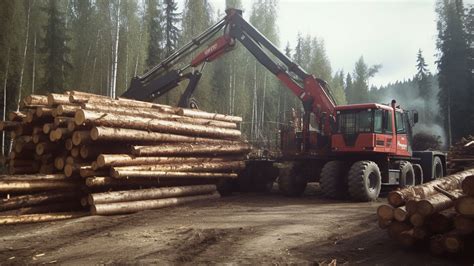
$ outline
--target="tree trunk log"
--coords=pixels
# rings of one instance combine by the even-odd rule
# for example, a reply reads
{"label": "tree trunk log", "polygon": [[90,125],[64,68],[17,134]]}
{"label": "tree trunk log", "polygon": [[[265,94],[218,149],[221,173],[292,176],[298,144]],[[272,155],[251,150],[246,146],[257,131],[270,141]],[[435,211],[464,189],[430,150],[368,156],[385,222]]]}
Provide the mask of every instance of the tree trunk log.
{"label": "tree trunk log", "polygon": [[456,201],[455,206],[457,212],[467,217],[474,218],[474,197],[471,197],[467,196],[461,198]]}
{"label": "tree trunk log", "polygon": [[46,192],[37,194],[29,195],[25,195],[12,197],[8,199],[4,199],[0,201],[0,210],[2,211],[15,209],[32,206],[43,204],[47,203],[56,202],[73,199],[79,196],[79,193],[76,191],[61,191],[57,192]]}
{"label": "tree trunk log", "polygon": [[241,161],[233,161],[231,162],[208,162],[198,163],[176,164],[151,165],[135,166],[113,167],[111,169],[111,176],[117,178],[124,177],[123,173],[127,173],[137,171],[137,175],[141,175],[146,171],[150,171],[150,175],[154,172],[222,172],[237,171],[245,168],[245,162]]}
{"label": "tree trunk log", "polygon": [[65,94],[61,94],[51,93],[47,95],[48,102],[48,106],[56,106],[61,104],[65,104],[69,105],[71,104],[69,100],[69,95]]}
{"label": "tree trunk log", "polygon": [[75,146],[78,146],[82,144],[85,144],[91,141],[91,137],[90,130],[84,130],[82,131],[75,131],[72,136],[72,141]]}
{"label": "tree trunk log", "polygon": [[410,230],[413,227],[409,225],[409,224],[401,222],[396,221],[392,221],[388,227],[388,230],[387,230],[389,237],[393,239],[398,241],[399,239],[400,234],[404,231]]}
{"label": "tree trunk log", "polygon": [[172,134],[164,133],[152,132],[144,130],[127,129],[121,128],[99,127],[93,127],[90,133],[92,140],[97,141],[114,141],[138,143],[170,142],[189,143],[197,143],[201,142],[208,143],[217,143],[228,144],[230,145],[236,143],[235,141],[229,141],[218,139],[205,138]]}
{"label": "tree trunk log", "polygon": [[470,175],[465,178],[462,183],[462,189],[465,194],[469,196],[474,196],[474,175]]}
{"label": "tree trunk log", "polygon": [[242,122],[242,117],[232,116],[222,114],[210,113],[198,110],[192,109],[184,109],[184,108],[179,111],[180,115],[197,118],[211,119],[216,120],[232,122]]}
{"label": "tree trunk log", "polygon": [[455,230],[449,232],[444,235],[443,236],[443,243],[446,251],[450,252],[451,253],[458,253],[463,249],[464,245],[464,235],[460,232],[455,229]]}
{"label": "tree trunk log", "polygon": [[395,219],[396,220],[400,222],[404,222],[408,220],[409,219],[409,215],[407,210],[406,210],[405,206],[401,206],[403,207],[399,207],[395,209],[394,208],[394,213],[393,215]]}
{"label": "tree trunk log", "polygon": [[173,172],[153,170],[114,170],[112,176],[115,178],[133,178],[138,177],[161,178],[206,178],[210,179],[223,178],[237,178],[238,176],[237,174],[233,173],[196,172]]}
{"label": "tree trunk log", "polygon": [[134,129],[143,129],[168,133],[174,133],[188,135],[195,135],[209,137],[228,139],[238,139],[241,135],[241,131],[234,129],[220,128],[189,124],[177,122],[131,116],[111,114],[97,112],[84,110],[80,110],[76,112],[74,119],[77,126],[86,123],[96,126],[103,126]]}
{"label": "tree trunk log", "polygon": [[117,214],[132,213],[144,210],[161,208],[183,204],[195,201],[202,200],[216,199],[221,196],[217,193],[212,194],[183,197],[174,198],[158,199],[137,201],[125,202],[112,203],[104,204],[97,204],[91,207],[91,213],[95,215],[106,215]]}
{"label": "tree trunk log", "polygon": [[28,95],[30,96],[26,96],[23,101],[25,106],[25,107],[32,106],[44,105],[44,106],[48,105],[48,97],[43,95]]}
{"label": "tree trunk log", "polygon": [[134,190],[118,191],[113,192],[95,193],[89,195],[88,200],[89,205],[90,205],[119,202],[126,202],[142,200],[167,198],[176,197],[196,195],[208,194],[212,193],[216,191],[216,185],[200,185],[196,186],[169,187],[159,188],[154,188]]}
{"label": "tree trunk log", "polygon": [[44,174],[30,174],[26,175],[1,175],[0,178],[0,182],[5,181],[26,181],[45,180],[53,181],[62,180],[66,180],[66,176],[62,174],[42,175]]}
{"label": "tree trunk log", "polygon": [[84,159],[90,159],[94,160],[98,158],[96,157],[101,154],[116,154],[130,153],[130,147],[126,145],[84,145],[80,147],[80,157]]}
{"label": "tree trunk log", "polygon": [[453,227],[453,220],[456,214],[452,211],[447,210],[442,212],[431,215],[430,217],[426,219],[426,224],[430,231],[436,234],[444,233],[450,231]]}
{"label": "tree trunk log", "polygon": [[146,186],[157,186],[161,184],[161,182],[157,179],[144,178],[122,179],[116,179],[111,177],[105,176],[106,177],[95,176],[97,177],[92,177],[86,178],[86,186],[90,187],[117,186],[131,186],[135,185]]}
{"label": "tree trunk log", "polygon": [[74,182],[68,181],[56,181],[36,180],[28,181],[0,181],[0,192],[8,193],[19,192],[41,191],[41,190],[45,191],[49,190],[60,189],[77,188],[78,184]]}
{"label": "tree trunk log", "polygon": [[38,155],[42,155],[48,152],[51,152],[57,149],[57,145],[55,143],[47,142],[42,142],[37,144],[36,145],[36,154]]}
{"label": "tree trunk log", "polygon": [[[454,206],[455,201],[448,197],[448,196],[438,193],[440,194],[435,194],[428,197],[417,202],[417,213],[422,214],[420,215],[427,216],[436,213]],[[459,192],[453,191],[454,196],[458,197],[458,198],[462,195],[459,190]]]}
{"label": "tree trunk log", "polygon": [[174,155],[172,156],[181,155],[211,155],[218,156],[216,155],[235,154],[242,154],[250,152],[250,145],[243,143],[237,143],[232,145],[222,144],[196,144],[180,143],[178,144],[164,144],[157,146],[132,146],[132,154],[139,156],[159,156]]}
{"label": "tree trunk log", "polygon": [[393,220],[394,216],[394,209],[392,206],[386,205],[380,205],[377,209],[377,214],[380,219],[387,220]]}
{"label": "tree trunk log", "polygon": [[36,110],[36,115],[38,118],[47,117],[52,117],[52,114],[54,109],[49,107],[37,107]]}
{"label": "tree trunk log", "polygon": [[457,215],[454,219],[454,226],[458,231],[463,233],[464,234],[472,234],[474,231],[474,219],[472,218],[466,217],[462,215]]}
{"label": "tree trunk log", "polygon": [[[219,162],[226,161],[228,158],[216,158],[194,157],[136,157],[131,155],[125,154],[100,154],[97,158],[97,165],[99,168],[111,166],[134,166],[156,164],[182,163],[208,162]],[[238,159],[236,158],[229,158],[232,159]]]}
{"label": "tree trunk log", "polygon": [[21,122],[5,121],[0,121],[0,131],[12,131],[16,128],[22,125],[22,123]]}
{"label": "tree trunk log", "polygon": [[31,223],[42,222],[62,220],[76,218],[88,215],[90,213],[84,212],[64,212],[60,213],[38,214],[33,214],[14,216],[0,216],[0,224],[18,224]]}
{"label": "tree trunk log", "polygon": [[58,105],[55,110],[56,110],[56,115],[59,116],[74,116],[74,115],[76,111],[81,109],[81,107],[76,105],[62,104],[60,105]]}
{"label": "tree trunk log", "polygon": [[438,186],[443,189],[449,191],[461,188],[461,183],[465,177],[470,175],[474,175],[474,169],[470,169],[448,176],[440,178],[430,182],[424,184],[406,188],[397,191],[393,191],[389,193],[387,198],[389,203],[393,206],[396,207],[404,205],[408,200],[418,198],[425,198],[434,194],[436,194],[439,192],[434,188]]}

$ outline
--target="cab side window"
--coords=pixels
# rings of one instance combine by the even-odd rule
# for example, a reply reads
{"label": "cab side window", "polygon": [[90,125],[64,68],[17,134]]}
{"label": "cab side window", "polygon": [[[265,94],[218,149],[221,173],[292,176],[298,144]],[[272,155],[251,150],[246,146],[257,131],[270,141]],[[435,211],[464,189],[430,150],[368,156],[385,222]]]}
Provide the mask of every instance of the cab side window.
{"label": "cab side window", "polygon": [[379,109],[376,109],[374,113],[374,133],[383,133],[383,111]]}
{"label": "cab side window", "polygon": [[384,112],[385,121],[384,126],[384,133],[392,134],[393,130],[392,123],[392,112],[387,110],[382,111]]}
{"label": "cab side window", "polygon": [[395,113],[396,119],[396,129],[397,134],[401,134],[406,133],[406,128],[405,126],[406,124],[404,120],[405,120],[405,116],[401,112],[397,112]]}

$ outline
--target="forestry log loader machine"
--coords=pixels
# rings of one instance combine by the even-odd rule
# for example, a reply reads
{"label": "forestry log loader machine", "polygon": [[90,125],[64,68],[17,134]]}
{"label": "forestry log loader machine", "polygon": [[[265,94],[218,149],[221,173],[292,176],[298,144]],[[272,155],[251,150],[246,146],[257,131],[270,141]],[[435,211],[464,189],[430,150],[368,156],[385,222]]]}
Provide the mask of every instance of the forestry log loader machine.
{"label": "forestry log loader machine", "polygon": [[[369,201],[378,198],[382,186],[403,187],[422,183],[442,176],[446,171],[446,154],[438,151],[411,151],[412,127],[418,120],[418,114],[401,109],[393,100],[391,104],[366,103],[337,106],[326,82],[308,73],[284,54],[262,34],[242,17],[242,11],[237,9],[227,9],[225,17],[175,52],[159,64],[141,76],[132,79],[130,87],[121,97],[150,101],[177,87],[181,81],[187,80],[188,84],[178,103],[180,107],[196,106],[196,102],[191,97],[202,75],[202,70],[207,63],[215,60],[233,49],[238,41],[266,68],[272,73],[302,102],[303,112],[301,125],[280,127],[280,137],[282,156],[276,160],[258,159],[247,160],[247,169],[241,174],[239,183],[248,189],[265,190],[278,178],[279,189],[286,195],[297,196],[303,194],[308,182],[319,181],[322,192],[328,198],[349,198],[359,201]],[[207,48],[195,56],[189,64],[179,67],[178,62],[210,41]],[[224,34],[213,40],[214,36],[222,30]]]}

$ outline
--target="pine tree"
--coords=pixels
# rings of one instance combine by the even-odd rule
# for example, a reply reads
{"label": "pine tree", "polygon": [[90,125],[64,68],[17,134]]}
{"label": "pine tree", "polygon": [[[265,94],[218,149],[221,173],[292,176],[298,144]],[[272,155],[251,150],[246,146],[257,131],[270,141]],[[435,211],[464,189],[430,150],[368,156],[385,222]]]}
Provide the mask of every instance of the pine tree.
{"label": "pine tree", "polygon": [[[440,55],[437,64],[439,72],[438,77],[440,91],[438,96],[445,123],[448,133],[448,143],[451,144],[451,141],[456,140],[474,131],[474,127],[473,123],[465,123],[466,119],[474,119],[472,103],[472,90],[469,86],[472,75],[472,69],[469,69],[468,60],[469,56],[468,39],[465,29],[465,18],[463,5],[461,0],[445,0],[437,2],[438,22],[438,40],[437,45]],[[466,117],[466,114],[471,114],[471,117]]]}
{"label": "pine tree", "polygon": [[165,44],[165,53],[168,57],[177,47],[177,43],[179,39],[179,33],[180,31],[177,25],[180,21],[180,13],[177,13],[177,5],[176,1],[172,0],[165,0],[164,16],[165,28],[164,26]]}
{"label": "pine tree", "polygon": [[422,121],[426,121],[431,120],[431,112],[429,112],[429,105],[430,101],[428,101],[432,98],[431,87],[428,78],[431,75],[427,69],[427,65],[420,49],[417,55],[417,73],[415,77],[418,84],[419,94],[424,100],[422,108]]}
{"label": "pine tree", "polygon": [[65,80],[70,69],[72,69],[72,66],[67,59],[71,50],[66,45],[66,41],[69,39],[66,33],[64,13],[60,9],[59,2],[54,0],[49,0],[47,8],[45,10],[48,16],[48,23],[44,28],[46,32],[43,46],[41,51],[44,55],[44,64],[46,65],[44,79],[44,84],[43,88],[50,92],[63,92],[66,88]]}
{"label": "pine tree", "polygon": [[347,73],[345,80],[345,96],[347,104],[352,102],[353,94],[353,89],[352,78],[350,74],[351,73]]}
{"label": "pine tree", "polygon": [[375,65],[369,68],[367,64],[364,61],[362,55],[356,63],[353,75],[353,82],[351,90],[352,92],[349,99],[347,99],[349,103],[364,103],[369,102],[369,86],[368,82],[370,77],[372,77],[377,73],[381,66],[379,65]]}
{"label": "pine tree", "polygon": [[163,51],[162,44],[163,40],[162,19],[161,10],[160,12],[158,0],[147,0],[147,6],[146,17],[148,29],[149,38],[148,47],[148,51],[146,63],[149,68],[153,67],[159,63],[162,59],[163,55]]}

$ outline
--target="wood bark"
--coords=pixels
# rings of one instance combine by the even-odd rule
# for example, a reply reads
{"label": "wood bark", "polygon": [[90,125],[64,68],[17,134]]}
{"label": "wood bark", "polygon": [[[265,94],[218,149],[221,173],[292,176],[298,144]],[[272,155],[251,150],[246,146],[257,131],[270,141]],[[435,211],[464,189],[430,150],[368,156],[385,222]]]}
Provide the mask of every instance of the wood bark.
{"label": "wood bark", "polygon": [[54,174],[50,175],[38,174],[29,174],[27,175],[1,175],[0,178],[0,182],[5,181],[27,181],[44,180],[53,181],[62,180],[66,180],[66,176],[62,174]]}
{"label": "wood bark", "polygon": [[250,150],[250,145],[243,143],[237,143],[232,145],[222,144],[202,144],[181,143],[177,144],[162,144],[158,146],[132,146],[132,154],[139,156],[158,156],[174,155],[172,156],[181,155],[212,155],[241,154],[248,153]]}
{"label": "wood bark", "polygon": [[36,113],[35,113],[38,118],[48,117],[52,117],[52,115],[54,108],[48,107],[43,107],[41,106],[36,108]]}
{"label": "wood bark", "polygon": [[410,215],[410,223],[415,227],[419,227],[423,225],[424,225],[426,218],[427,217],[418,213],[417,213]]}
{"label": "wood bark", "polygon": [[178,114],[185,116],[197,118],[211,119],[216,120],[232,122],[242,122],[242,117],[226,115],[222,114],[210,113],[198,110],[192,109],[187,109],[181,108],[183,109],[179,110]]}
{"label": "wood bark", "polygon": [[72,136],[72,141],[75,146],[78,146],[82,144],[85,144],[91,141],[91,135],[89,130],[83,130],[81,131],[75,131]]}
{"label": "wood bark", "polygon": [[205,200],[216,199],[221,196],[217,193],[212,194],[192,196],[161,199],[146,200],[126,202],[122,202],[103,204],[98,204],[91,206],[91,213],[95,215],[105,215],[118,214],[131,213],[149,209],[154,209],[161,208],[178,205],[200,200]]}
{"label": "wood bark", "polygon": [[79,196],[79,193],[76,191],[58,191],[56,192],[45,192],[37,194],[17,196],[8,199],[4,199],[0,200],[0,210],[2,211],[15,209],[32,206],[48,203],[64,201],[65,200],[70,200],[75,198]]}
{"label": "wood bark", "polygon": [[389,203],[393,206],[396,207],[404,205],[408,200],[418,198],[425,198],[434,194],[436,194],[439,192],[434,187],[439,187],[445,190],[449,191],[461,188],[461,183],[465,177],[470,175],[474,175],[474,169],[470,169],[448,176],[443,177],[427,183],[416,186],[405,188],[397,191],[393,191],[389,193],[387,198]]}
{"label": "wood bark", "polygon": [[[417,213],[418,213],[424,216],[427,216],[432,214],[449,208],[453,206],[454,206],[455,201],[449,197],[445,195],[438,193],[440,194],[435,194],[428,197],[417,202]],[[454,196],[460,197],[462,194],[459,192],[452,192],[457,194]]]}
{"label": "wood bark", "polygon": [[84,178],[96,176],[103,176],[108,174],[109,172],[110,171],[105,169],[101,170],[94,170],[92,166],[88,167],[81,167],[79,170],[79,175]]}
{"label": "wood bark", "polygon": [[104,144],[106,145],[82,145],[80,148],[80,157],[84,159],[90,159],[95,160],[99,154],[118,154],[129,153],[131,148],[126,145],[108,145]]}
{"label": "wood bark", "polygon": [[141,108],[133,108],[110,106],[101,104],[91,103],[86,103],[81,105],[83,109],[97,112],[114,114],[121,115],[134,116],[144,118],[159,119],[192,124],[225,128],[234,129],[238,128],[236,122],[229,122],[209,119],[197,118],[193,118],[184,116],[161,112],[157,109]]}
{"label": "wood bark", "polygon": [[86,186],[90,187],[119,186],[130,186],[134,185],[147,186],[157,186],[161,184],[161,182],[157,179],[144,178],[122,179],[117,179],[107,176],[94,176],[96,177],[92,177],[86,178]]}
{"label": "wood bark", "polygon": [[90,194],[88,198],[88,202],[90,205],[99,204],[119,202],[126,202],[142,200],[168,198],[186,196],[208,194],[212,193],[216,191],[216,185],[199,185],[197,186],[166,187],[160,188],[154,188],[134,190],[118,191],[113,192],[95,193]]}
{"label": "wood bark", "polygon": [[148,177],[152,178],[156,177],[163,178],[204,178],[208,179],[225,178],[237,178],[237,174],[233,173],[228,173],[206,172],[181,172],[175,171],[171,172],[169,171],[147,170],[127,170],[115,170],[110,174],[115,178],[127,178],[144,177]]}
{"label": "wood bark", "polygon": [[30,95],[25,97],[23,101],[25,106],[25,107],[32,106],[44,105],[44,106],[48,105],[48,97],[43,95],[36,95],[32,94]]}
{"label": "wood bark", "polygon": [[226,158],[219,158],[197,157],[136,157],[131,155],[125,154],[101,154],[96,158],[97,166],[101,168],[111,166],[134,166],[156,164],[179,163],[184,163],[207,162],[221,162],[227,160]]}
{"label": "wood bark", "polygon": [[474,197],[472,197],[466,196],[468,197],[463,197],[457,200],[455,204],[456,211],[464,216],[474,218]]}
{"label": "wood bark", "polygon": [[0,131],[11,131],[18,127],[22,125],[22,123],[21,122],[7,121],[0,121]]}
{"label": "wood bark", "polygon": [[462,189],[465,194],[469,196],[474,196],[474,175],[470,175],[465,178],[462,183]]}
{"label": "wood bark", "polygon": [[29,181],[27,180],[20,181],[0,181],[0,192],[10,193],[17,192],[22,192],[41,191],[41,190],[45,191],[49,190],[60,189],[77,188],[78,184],[74,182],[68,181],[64,181],[34,180]]}
{"label": "wood bark", "polygon": [[430,216],[426,219],[426,225],[429,229],[432,232],[438,234],[447,232],[453,228],[453,220],[456,214],[452,211],[447,210],[442,212],[436,213]]}
{"label": "wood bark", "polygon": [[400,222],[402,222],[407,221],[409,217],[408,212],[405,207],[406,206],[402,206],[402,207],[395,208],[393,212],[394,219]]}
{"label": "wood bark", "polygon": [[54,127],[67,127],[68,122],[70,121],[74,121],[74,118],[70,117],[69,117],[58,116],[54,118],[54,124],[53,122]]}
{"label": "wood bark", "polygon": [[377,214],[380,219],[387,220],[393,220],[394,218],[394,209],[392,206],[386,205],[380,205],[377,209]]}
{"label": "wood bark", "polygon": [[173,134],[165,133],[152,132],[145,130],[140,130],[120,128],[102,127],[93,127],[91,131],[91,139],[95,141],[115,141],[131,143],[151,143],[168,142],[191,143],[197,143],[201,142],[208,143],[217,143],[228,144],[230,145],[236,143],[235,141],[230,141],[218,139],[206,138]]}
{"label": "wood bark", "polygon": [[76,218],[88,215],[88,212],[62,212],[60,213],[38,214],[34,214],[7,216],[0,216],[0,224],[18,224],[31,223],[42,222],[62,220]]}
{"label": "wood bark", "polygon": [[76,111],[81,109],[81,107],[77,105],[64,104],[60,104],[62,105],[59,105],[55,108],[57,117],[58,116],[72,116],[74,115]]}
{"label": "wood bark", "polygon": [[112,177],[118,178],[119,177],[123,177],[123,173],[137,171],[137,175],[141,175],[146,171],[150,171],[150,173],[157,172],[222,172],[237,171],[245,168],[245,162],[241,161],[232,161],[230,162],[201,162],[197,163],[177,164],[150,165],[134,166],[112,167],[110,172]]}
{"label": "wood bark", "polygon": [[104,113],[84,110],[80,110],[76,112],[74,119],[77,126],[86,123],[96,126],[103,126],[123,128],[147,130],[168,133],[174,133],[188,135],[193,135],[218,138],[227,139],[238,139],[241,135],[240,130],[204,126],[156,119],[144,118],[139,117]]}
{"label": "wood bark", "polygon": [[61,94],[51,93],[47,95],[48,102],[48,106],[50,106],[50,107],[59,105],[64,104],[69,105],[71,104],[69,100],[69,95],[65,94]]}

